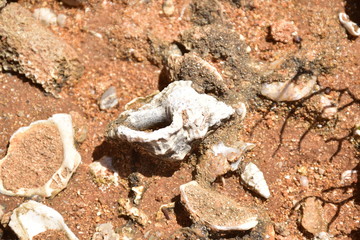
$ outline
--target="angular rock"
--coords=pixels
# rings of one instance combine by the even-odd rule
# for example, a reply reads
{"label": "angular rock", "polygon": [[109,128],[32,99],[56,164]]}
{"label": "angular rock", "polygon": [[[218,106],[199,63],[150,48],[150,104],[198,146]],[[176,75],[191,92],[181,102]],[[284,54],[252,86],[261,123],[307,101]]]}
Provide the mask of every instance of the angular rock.
{"label": "angular rock", "polygon": [[225,174],[230,171],[234,171],[238,169],[239,165],[243,158],[244,153],[248,150],[254,147],[254,144],[241,142],[237,144],[236,148],[226,146],[223,142],[214,145],[203,154],[200,158],[199,163],[197,166],[197,171],[201,178],[209,182],[215,181],[217,177]]}
{"label": "angular rock", "polygon": [[225,231],[248,230],[254,227],[258,224],[258,215],[255,209],[242,206],[235,201],[217,192],[206,189],[202,187],[195,181],[190,182],[180,186],[181,197],[181,201],[189,212],[193,220],[205,225],[215,231]]}
{"label": "angular rock", "polygon": [[301,224],[304,229],[309,232],[315,235],[316,235],[322,232],[327,232],[327,225],[324,219],[324,210],[322,206],[322,201],[314,197],[309,197],[311,198],[307,198],[303,205],[302,210],[302,215]]}
{"label": "angular rock", "polygon": [[75,235],[68,227],[65,223],[63,217],[55,210],[42,204],[31,200],[27,202],[22,204],[17,208],[13,211],[9,225],[11,228],[21,240],[42,239],[58,239],[79,240]]}
{"label": "angular rock", "polygon": [[115,186],[118,186],[118,172],[114,169],[113,164],[113,160],[111,157],[105,156],[98,161],[93,162],[89,165],[90,171],[94,176],[95,180],[95,182],[99,185],[100,185],[101,190],[106,188],[112,184]]}
{"label": "angular rock", "polygon": [[112,222],[108,222],[108,223],[101,224],[96,227],[96,231],[93,236],[91,240],[120,240],[120,235],[116,233],[115,232],[111,223]]}
{"label": "angular rock", "polygon": [[34,122],[29,126],[20,128],[12,135],[6,157],[0,160],[0,192],[7,195],[30,197],[36,195],[44,197],[52,197],[65,188],[72,175],[82,160],[74,145],[74,133],[71,116],[67,114],[56,114],[47,120],[41,120]]}
{"label": "angular rock", "polygon": [[57,94],[65,84],[74,84],[78,78],[82,75],[83,67],[75,50],[63,41],[57,37],[49,30],[33,17],[31,13],[20,5],[16,3],[11,3],[2,9],[0,16],[0,63],[5,71],[13,71],[24,75],[33,82],[42,86],[46,92],[49,92],[56,96]]}
{"label": "angular rock", "polygon": [[169,160],[183,160],[190,151],[192,143],[196,140],[204,138],[210,129],[219,126],[223,120],[227,119],[234,113],[234,109],[206,94],[199,94],[191,87],[192,81],[177,81],[172,83],[161,92],[155,96],[149,103],[144,105],[138,109],[125,111],[119,117],[109,128],[108,133],[108,137],[118,138],[134,144],[140,147],[150,153],[162,158]]}
{"label": "angular rock", "polygon": [[112,86],[106,90],[102,95],[99,101],[99,106],[101,110],[109,109],[117,105],[118,103],[117,95],[116,92],[116,88],[113,86]]}

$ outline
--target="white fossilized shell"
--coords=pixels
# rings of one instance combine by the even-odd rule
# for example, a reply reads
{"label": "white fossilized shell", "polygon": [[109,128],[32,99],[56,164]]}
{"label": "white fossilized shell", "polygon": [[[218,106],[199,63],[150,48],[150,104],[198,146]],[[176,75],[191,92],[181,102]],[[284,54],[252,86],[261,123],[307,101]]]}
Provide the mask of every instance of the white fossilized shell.
{"label": "white fossilized shell", "polygon": [[358,25],[350,20],[348,15],[345,13],[339,13],[339,19],[341,23],[345,28],[351,35],[356,37],[360,36],[360,29]]}
{"label": "white fossilized shell", "polygon": [[263,174],[260,170],[255,164],[251,163],[247,163],[243,168],[243,169],[241,173],[241,178],[242,180],[247,186],[248,187],[256,192],[265,198],[269,198],[270,196],[270,191]]}
{"label": "white fossilized shell", "polygon": [[261,94],[266,97],[274,101],[296,101],[301,99],[309,95],[313,89],[316,83],[317,78],[315,76],[311,76],[309,80],[304,80],[300,82],[297,82],[290,80],[283,82],[264,83],[261,87]]}
{"label": "white fossilized shell", "polygon": [[74,133],[71,116],[67,114],[54,114],[51,118],[34,122],[27,127],[23,127],[19,129],[12,135],[6,157],[0,160],[0,193],[12,196],[21,196],[30,197],[34,195],[38,195],[44,197],[52,197],[65,188],[72,175],[75,171],[81,161],[81,156],[77,151],[74,144]]}
{"label": "white fossilized shell", "polygon": [[248,230],[254,227],[258,224],[258,220],[257,211],[252,208],[244,207],[232,199],[217,192],[203,188],[195,180],[180,186],[181,197],[181,201],[189,212],[193,220],[203,224],[215,231],[225,231],[244,230]]}
{"label": "white fossilized shell", "polygon": [[205,137],[211,127],[219,126],[223,120],[228,118],[234,113],[234,109],[222,102],[216,100],[215,98],[205,94],[199,94],[191,87],[192,81],[177,81],[172,83],[166,88],[158,94],[148,103],[136,110],[129,110],[122,113],[119,118],[121,123],[109,130],[109,137],[116,137],[136,144],[149,152],[166,159],[173,160],[182,160],[191,151],[191,145],[193,141]]}
{"label": "white fossilized shell", "polygon": [[27,202],[22,204],[14,210],[10,220],[9,225],[16,234],[21,240],[31,240],[35,236],[46,231],[51,230],[58,230],[62,232],[70,240],[79,240],[75,235],[68,227],[65,223],[63,217],[55,210],[42,204],[31,200]]}

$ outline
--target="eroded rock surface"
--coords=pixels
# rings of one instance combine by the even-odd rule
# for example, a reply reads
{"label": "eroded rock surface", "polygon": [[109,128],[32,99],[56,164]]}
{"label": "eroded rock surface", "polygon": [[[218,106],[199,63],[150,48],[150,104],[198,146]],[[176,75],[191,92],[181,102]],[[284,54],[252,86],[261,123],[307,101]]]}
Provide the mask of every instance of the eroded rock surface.
{"label": "eroded rock surface", "polygon": [[31,13],[17,3],[11,3],[1,10],[0,17],[0,63],[5,71],[13,71],[24,75],[35,83],[41,85],[45,91],[56,95],[65,84],[74,84],[78,78],[82,75],[83,67],[77,54],[73,48],[57,37],[49,30],[33,17]]}
{"label": "eroded rock surface", "polygon": [[258,217],[257,212],[255,209],[242,206],[235,201],[217,192],[206,189],[202,187],[195,181],[190,182],[180,186],[181,196],[181,201],[189,212],[194,221],[204,224],[213,230],[218,231],[248,230],[254,227],[258,224]]}

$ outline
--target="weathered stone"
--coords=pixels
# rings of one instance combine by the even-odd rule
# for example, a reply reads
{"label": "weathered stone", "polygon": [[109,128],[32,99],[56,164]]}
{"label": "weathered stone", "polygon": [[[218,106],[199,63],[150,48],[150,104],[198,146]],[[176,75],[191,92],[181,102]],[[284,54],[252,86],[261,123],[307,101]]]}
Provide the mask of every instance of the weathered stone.
{"label": "weathered stone", "polygon": [[303,213],[302,217],[301,222],[302,227],[307,231],[315,235],[321,232],[326,232],[327,230],[326,223],[324,219],[324,209],[323,209],[321,200],[315,198],[315,197],[311,197],[307,199],[306,200],[303,206]]}
{"label": "weathered stone", "polygon": [[17,3],[11,3],[1,10],[0,17],[0,64],[5,71],[13,71],[24,75],[35,83],[42,85],[45,91],[51,93],[56,96],[57,94],[65,84],[74,84],[78,78],[83,74],[83,67],[75,50],[56,36],[49,30],[33,17],[31,13]]}

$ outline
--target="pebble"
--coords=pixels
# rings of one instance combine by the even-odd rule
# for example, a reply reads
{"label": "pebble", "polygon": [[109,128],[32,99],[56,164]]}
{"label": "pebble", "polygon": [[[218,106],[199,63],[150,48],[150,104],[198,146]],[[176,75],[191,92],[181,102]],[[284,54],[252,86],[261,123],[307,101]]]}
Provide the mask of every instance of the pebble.
{"label": "pebble", "polygon": [[295,25],[293,21],[289,21],[281,20],[280,21],[274,22],[271,26],[271,35],[274,40],[278,42],[287,43],[291,42],[293,40],[294,36],[297,36],[298,29]]}
{"label": "pebble", "polygon": [[303,212],[301,222],[302,227],[308,232],[309,232],[315,235],[320,233],[321,232],[326,232],[327,228],[327,225],[324,219],[324,210],[322,206],[322,201],[314,197],[311,197],[306,199],[303,206],[302,205]]}
{"label": "pebble", "polygon": [[309,185],[309,182],[307,177],[305,176],[300,176],[300,184],[302,187],[306,187],[306,189]]}
{"label": "pebble", "polygon": [[164,0],[163,5],[162,4],[163,11],[166,16],[170,16],[174,14],[175,8],[173,0]]}
{"label": "pebble", "polygon": [[111,222],[106,223],[100,224],[96,227],[96,231],[93,236],[91,240],[119,240],[120,238],[119,234],[115,233],[113,226]]}
{"label": "pebble", "polygon": [[118,103],[117,95],[116,92],[116,88],[113,86],[111,86],[104,92],[99,101],[99,106],[101,110],[109,109],[115,107]]}

